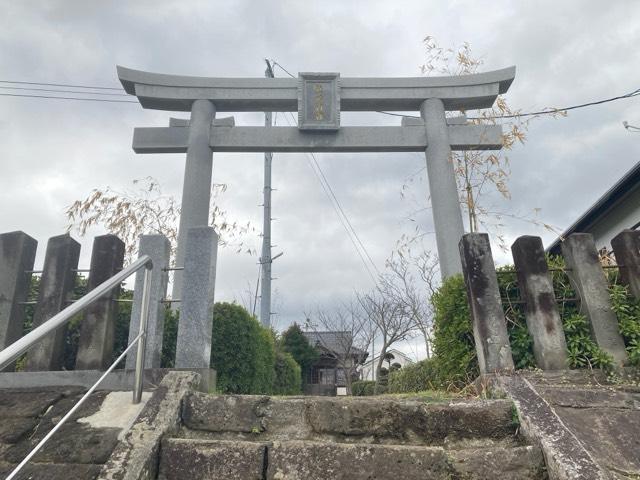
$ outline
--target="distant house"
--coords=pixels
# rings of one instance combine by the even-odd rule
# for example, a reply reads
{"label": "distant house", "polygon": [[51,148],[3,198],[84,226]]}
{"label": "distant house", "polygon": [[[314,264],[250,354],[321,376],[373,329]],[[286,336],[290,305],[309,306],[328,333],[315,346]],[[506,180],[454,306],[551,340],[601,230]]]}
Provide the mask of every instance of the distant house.
{"label": "distant house", "polygon": [[[377,380],[376,371],[377,365],[380,357],[378,354],[377,356],[363,364],[361,371],[361,380]],[[391,364],[398,363],[403,367],[406,365],[415,363],[412,359],[402,352],[395,349],[391,349],[386,352],[391,354],[395,357],[391,360]],[[389,368],[388,362],[386,360],[382,363],[385,368]]]}
{"label": "distant house", "polygon": [[611,250],[610,240],[623,230],[628,229],[637,230],[640,226],[640,161],[629,171],[583,214],[557,239],[547,248],[547,252],[554,254],[561,254],[561,239],[573,233],[591,233],[594,237],[596,247],[600,250],[604,249]]}
{"label": "distant house", "polygon": [[320,354],[319,358],[308,371],[304,381],[303,390],[306,395],[323,395],[334,396],[347,387],[347,375],[351,375],[353,381],[359,378],[358,368],[366,359],[368,353],[354,346],[351,332],[345,331],[321,331],[319,332],[303,332],[310,344],[318,350]]}

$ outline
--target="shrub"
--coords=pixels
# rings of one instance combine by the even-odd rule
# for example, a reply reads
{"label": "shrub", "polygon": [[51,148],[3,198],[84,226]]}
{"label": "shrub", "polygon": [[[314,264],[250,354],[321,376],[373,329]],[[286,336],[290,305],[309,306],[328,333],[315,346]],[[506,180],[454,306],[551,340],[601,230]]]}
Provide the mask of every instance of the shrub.
{"label": "shrub", "polygon": [[438,378],[438,371],[437,358],[429,358],[410,365],[406,365],[401,369],[390,372],[388,383],[388,393],[406,393],[437,389],[441,387],[441,383]]}
{"label": "shrub", "polygon": [[[466,300],[466,290],[461,275],[446,280],[432,298],[435,312],[434,331],[434,352],[436,356],[431,367],[424,371],[421,381],[429,380],[433,386],[462,385],[477,376],[478,372],[471,321]],[[569,363],[570,368],[607,368],[613,365],[612,357],[601,349],[592,338],[586,316],[580,312],[577,296],[564,269],[564,260],[560,257],[553,256],[548,258],[555,294],[558,299],[558,307],[567,343]],[[526,326],[524,306],[520,301],[516,275],[511,266],[498,269],[498,279],[514,362],[516,368],[534,367],[533,343]],[[620,332],[623,336],[631,365],[640,366],[640,301],[633,300],[625,287],[618,284],[617,269],[609,269],[607,273],[610,284],[610,296],[613,309],[617,317]],[[409,372],[406,379],[401,376],[401,372],[396,372],[390,376],[390,389],[401,389],[411,384]]]}
{"label": "shrub", "polygon": [[300,367],[294,359],[289,353],[277,351],[275,359],[275,375],[272,393],[278,395],[296,395],[302,393],[301,382],[301,371]]}
{"label": "shrub", "polygon": [[630,295],[626,286],[618,285],[613,284],[610,290],[610,296],[612,303],[612,307],[618,319],[620,332],[624,338],[627,352],[629,356],[630,364],[634,366],[640,366],[640,300],[636,300]]}
{"label": "shrub", "polygon": [[462,387],[477,376],[479,372],[475,349],[475,345],[467,300],[466,288],[461,274],[447,278],[432,298],[434,309],[434,335],[433,346],[434,354],[437,358],[437,378],[433,379],[438,386],[452,385]]}
{"label": "shrub", "polygon": [[370,396],[374,395],[376,383],[375,381],[356,381],[352,383],[352,396]]}
{"label": "shrub", "polygon": [[304,335],[298,324],[294,323],[283,333],[280,341],[281,349],[291,355],[301,368],[301,373],[305,374],[311,366],[319,357],[318,351],[312,346]]}
{"label": "shrub", "polygon": [[226,393],[249,394],[256,393],[269,393],[273,381],[275,357],[273,350],[273,337],[244,308],[236,304],[226,303],[216,303],[214,307],[213,320],[211,366],[217,370],[217,390]]}
{"label": "shrub", "polygon": [[275,366],[276,358],[274,333],[269,329],[262,327],[253,316],[252,319],[258,327],[258,341],[256,345],[255,351],[253,383],[250,393],[255,394],[269,394],[272,390],[275,378]]}

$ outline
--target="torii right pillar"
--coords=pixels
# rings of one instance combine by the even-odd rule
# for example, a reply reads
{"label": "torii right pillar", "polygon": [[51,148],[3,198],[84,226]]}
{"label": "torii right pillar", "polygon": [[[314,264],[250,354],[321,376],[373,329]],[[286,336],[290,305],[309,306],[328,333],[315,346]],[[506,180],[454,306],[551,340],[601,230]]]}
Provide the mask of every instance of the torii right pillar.
{"label": "torii right pillar", "polygon": [[426,157],[427,170],[436,238],[441,274],[443,279],[462,272],[462,268],[459,251],[457,246],[464,233],[464,229],[454,168],[451,156],[451,151],[449,135],[444,105],[441,99],[437,98],[426,99],[421,105],[420,112],[425,124],[427,140]]}

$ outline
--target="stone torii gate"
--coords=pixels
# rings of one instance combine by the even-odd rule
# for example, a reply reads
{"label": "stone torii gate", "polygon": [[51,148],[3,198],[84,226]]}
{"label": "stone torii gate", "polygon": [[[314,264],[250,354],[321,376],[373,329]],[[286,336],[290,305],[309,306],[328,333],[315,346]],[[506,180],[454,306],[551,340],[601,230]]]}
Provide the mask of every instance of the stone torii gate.
{"label": "stone torii gate", "polygon": [[[186,160],[176,262],[179,267],[183,264],[186,233],[189,228],[208,224],[213,152],[425,152],[441,274],[445,278],[462,271],[458,250],[458,242],[464,233],[462,217],[453,165],[450,159],[451,150],[497,150],[503,147],[501,126],[468,125],[465,117],[446,118],[445,111],[471,110],[491,107],[498,95],[507,91],[515,76],[515,67],[466,76],[397,78],[343,78],[337,73],[299,73],[298,78],[219,78],[167,75],[134,70],[117,66],[118,76],[126,92],[137,97],[143,108],[190,112],[190,121],[172,120],[167,128],[138,128],[134,129],[133,148],[136,153],[186,153]],[[217,112],[298,112],[298,127],[235,126],[233,118],[214,120]],[[420,111],[420,118],[404,117],[400,126],[340,126],[340,111],[380,111]],[[181,282],[180,275],[175,275],[174,296],[180,296]]]}

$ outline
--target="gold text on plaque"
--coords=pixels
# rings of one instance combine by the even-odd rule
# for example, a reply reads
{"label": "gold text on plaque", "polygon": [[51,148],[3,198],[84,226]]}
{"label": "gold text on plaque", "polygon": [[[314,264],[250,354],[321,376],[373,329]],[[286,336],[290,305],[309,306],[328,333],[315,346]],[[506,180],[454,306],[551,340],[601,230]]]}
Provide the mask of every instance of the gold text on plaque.
{"label": "gold text on plaque", "polygon": [[323,88],[321,84],[314,84],[313,88],[314,92],[314,99],[313,103],[314,107],[314,117],[316,121],[320,121],[324,120],[324,105]]}

